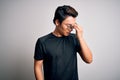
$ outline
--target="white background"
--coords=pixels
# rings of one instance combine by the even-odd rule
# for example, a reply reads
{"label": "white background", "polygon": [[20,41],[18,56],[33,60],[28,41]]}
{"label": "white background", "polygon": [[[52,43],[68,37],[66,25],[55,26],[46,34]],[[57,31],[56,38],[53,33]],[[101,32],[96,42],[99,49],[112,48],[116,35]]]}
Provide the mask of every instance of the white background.
{"label": "white background", "polygon": [[84,31],[84,37],[88,45],[92,51],[93,53],[93,63],[91,64],[87,64],[82,61],[79,55],[78,56],[78,69],[80,80],[120,80],[120,57],[120,35],[119,37],[120,31],[120,0],[0,0],[0,80],[35,80],[34,76],[33,67],[33,61],[34,49],[37,38],[38,38],[49,33],[53,31],[55,27],[52,20],[53,20],[55,10],[58,6],[65,5],[70,5],[76,9],[79,13],[79,15],[77,18],[77,23],[81,25],[83,27]]}

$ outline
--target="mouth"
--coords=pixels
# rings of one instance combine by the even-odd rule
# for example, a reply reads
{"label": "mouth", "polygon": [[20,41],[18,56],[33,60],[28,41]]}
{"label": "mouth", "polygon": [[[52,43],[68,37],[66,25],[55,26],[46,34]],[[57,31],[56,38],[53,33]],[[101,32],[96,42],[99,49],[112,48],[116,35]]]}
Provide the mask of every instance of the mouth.
{"label": "mouth", "polygon": [[70,31],[66,33],[68,34],[68,35],[72,32]]}
{"label": "mouth", "polygon": [[74,30],[72,29],[67,32],[70,33]]}

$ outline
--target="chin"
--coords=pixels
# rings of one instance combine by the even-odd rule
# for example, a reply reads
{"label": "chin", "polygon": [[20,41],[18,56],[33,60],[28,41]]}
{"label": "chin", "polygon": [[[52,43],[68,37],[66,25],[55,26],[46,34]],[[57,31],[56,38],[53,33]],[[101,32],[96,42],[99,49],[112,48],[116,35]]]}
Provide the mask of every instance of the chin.
{"label": "chin", "polygon": [[64,34],[64,36],[69,36],[70,34],[71,33],[68,33]]}

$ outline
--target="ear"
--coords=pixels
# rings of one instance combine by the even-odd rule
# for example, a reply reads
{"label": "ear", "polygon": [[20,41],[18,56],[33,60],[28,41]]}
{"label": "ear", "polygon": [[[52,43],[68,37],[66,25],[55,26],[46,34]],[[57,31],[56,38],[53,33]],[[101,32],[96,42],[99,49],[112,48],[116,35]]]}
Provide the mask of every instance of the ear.
{"label": "ear", "polygon": [[55,20],[55,25],[58,26],[60,25],[60,23],[58,19]]}

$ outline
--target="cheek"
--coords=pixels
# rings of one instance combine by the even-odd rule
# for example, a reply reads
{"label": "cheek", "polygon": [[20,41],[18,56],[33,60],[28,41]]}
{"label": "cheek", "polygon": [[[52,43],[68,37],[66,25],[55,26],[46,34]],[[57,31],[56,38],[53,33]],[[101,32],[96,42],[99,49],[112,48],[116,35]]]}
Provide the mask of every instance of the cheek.
{"label": "cheek", "polygon": [[59,25],[59,30],[61,34],[66,35],[68,34],[68,30],[66,26],[61,25],[60,27]]}
{"label": "cheek", "polygon": [[64,27],[62,28],[64,32],[65,31],[68,30]]}
{"label": "cheek", "polygon": [[65,35],[67,31],[68,33],[67,28],[64,27],[63,29],[62,27],[62,31]]}
{"label": "cheek", "polygon": [[66,32],[67,31],[67,27],[63,26],[62,29],[62,31]]}

